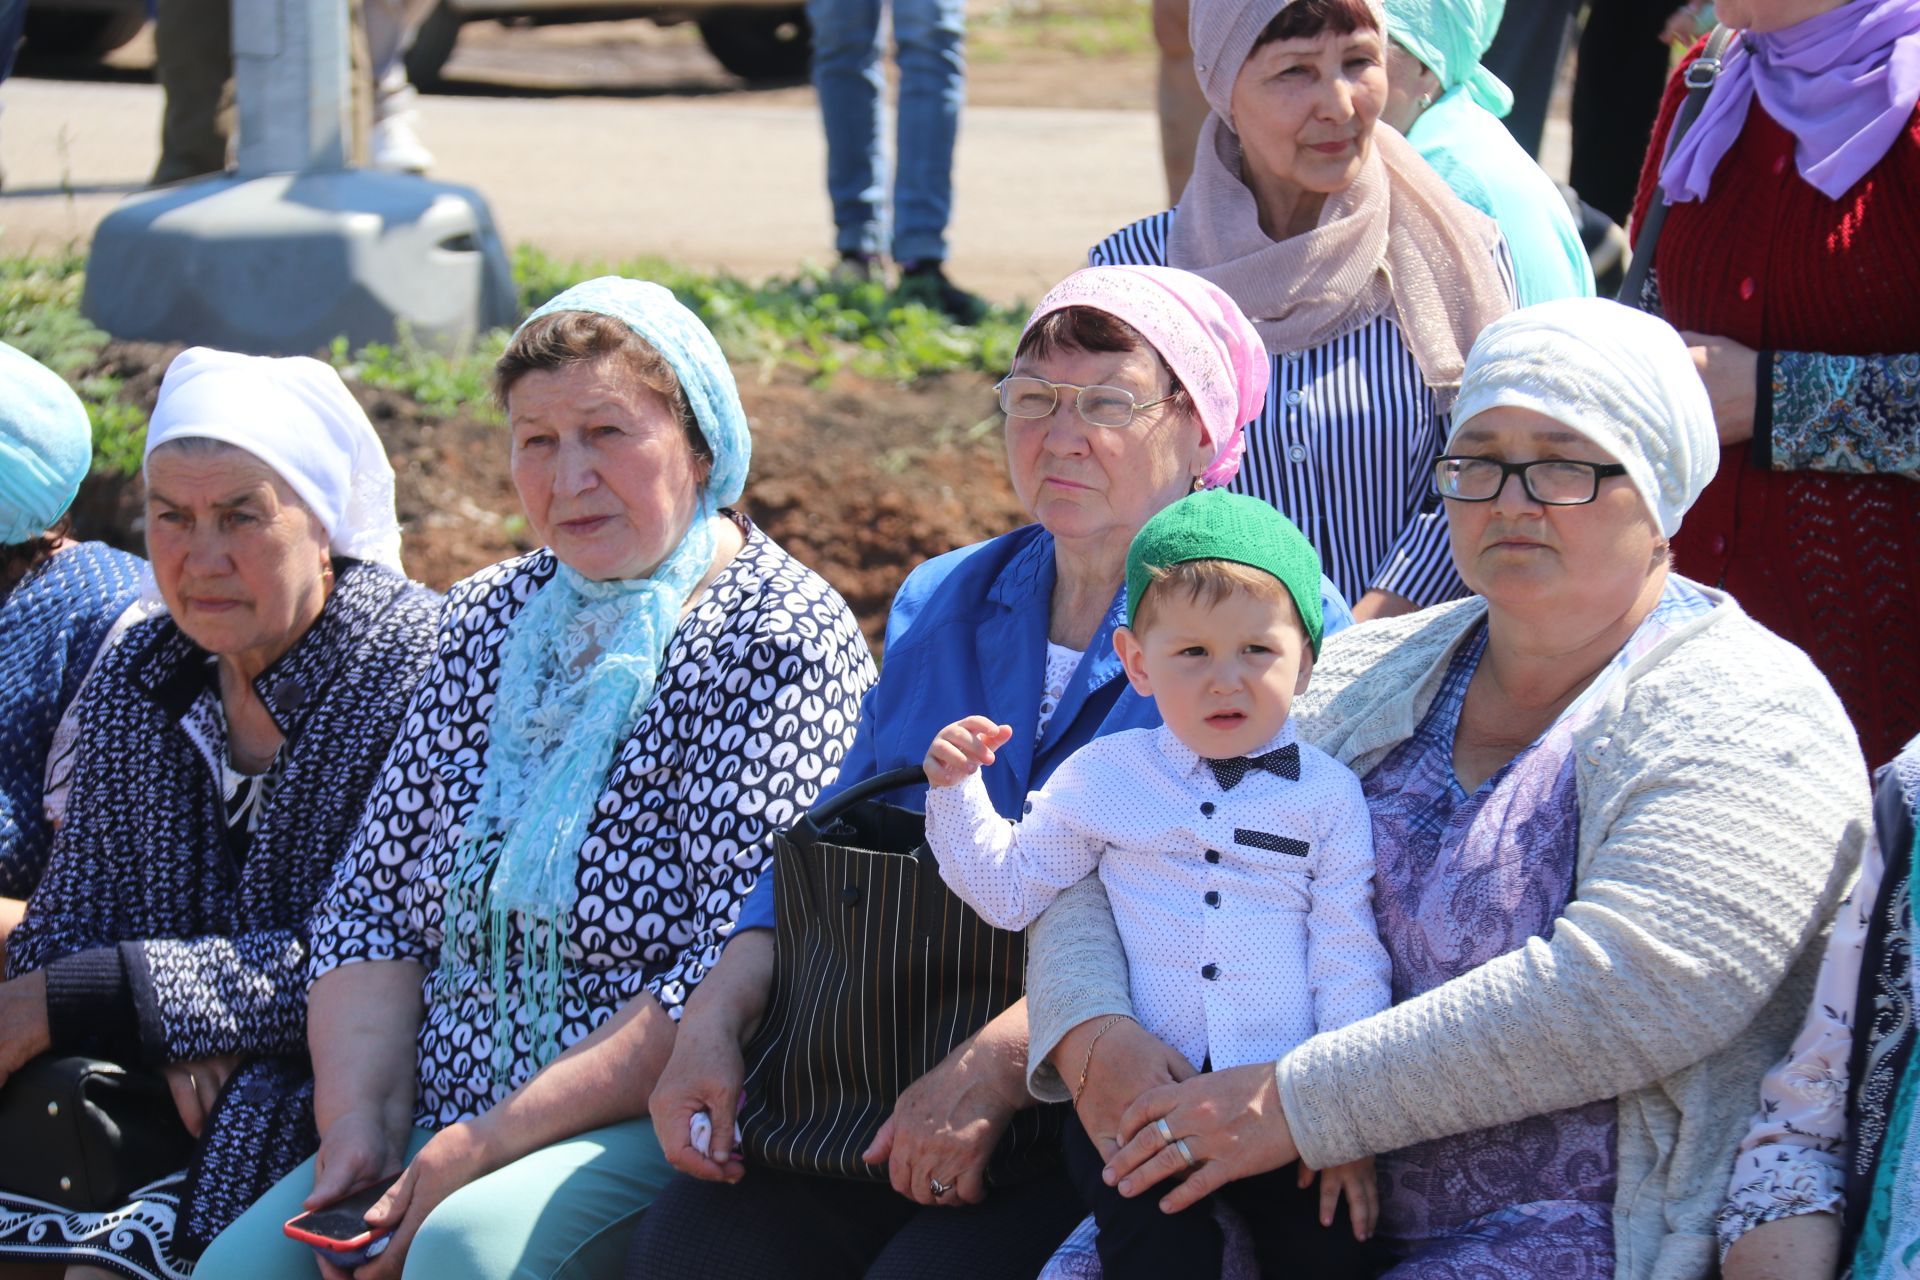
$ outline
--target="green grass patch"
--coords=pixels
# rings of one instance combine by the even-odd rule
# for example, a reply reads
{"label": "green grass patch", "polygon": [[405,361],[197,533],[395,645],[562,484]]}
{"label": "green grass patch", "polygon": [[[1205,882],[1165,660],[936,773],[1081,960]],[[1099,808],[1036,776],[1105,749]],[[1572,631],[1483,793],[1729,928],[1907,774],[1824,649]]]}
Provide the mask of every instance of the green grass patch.
{"label": "green grass patch", "polygon": [[968,58],[992,62],[1018,52],[1040,49],[1060,51],[1091,59],[1156,55],[1148,7],[1139,0],[1009,0],[997,8],[969,17]]}
{"label": "green grass patch", "polygon": [[[878,283],[843,285],[819,269],[756,283],[643,258],[616,264],[566,262],[524,245],[513,254],[514,279],[523,314],[576,282],[607,273],[650,279],[667,287],[707,324],[732,362],[765,375],[792,369],[822,385],[843,371],[878,381],[902,383],[951,371],[1004,369],[1011,361],[1025,311],[997,307],[977,326],[957,326],[931,307],[903,300]],[[128,474],[139,466],[145,428],[143,412],[123,398],[124,380],[97,371],[108,336],[84,320],[79,305],[84,283],[84,254],[42,258],[0,257],[0,337],[67,377],[87,404],[95,431],[95,467]],[[509,336],[505,330],[484,334],[463,351],[442,353],[406,339],[350,350],[344,337],[323,354],[348,378],[408,396],[432,416],[449,417],[462,413],[498,420],[490,392],[491,369]]]}

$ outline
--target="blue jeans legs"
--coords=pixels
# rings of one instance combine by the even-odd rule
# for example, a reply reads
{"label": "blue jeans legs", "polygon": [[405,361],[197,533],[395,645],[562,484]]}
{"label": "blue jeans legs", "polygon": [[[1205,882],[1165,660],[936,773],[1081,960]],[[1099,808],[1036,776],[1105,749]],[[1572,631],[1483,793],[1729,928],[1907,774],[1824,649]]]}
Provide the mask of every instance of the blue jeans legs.
{"label": "blue jeans legs", "polygon": [[886,247],[897,262],[946,258],[945,230],[951,212],[953,156],[964,92],[964,0],[890,0],[900,79],[890,210],[884,137],[885,123],[881,0],[807,0],[814,45],[812,72],[828,142],[827,186],[832,201],[838,251],[876,254]]}

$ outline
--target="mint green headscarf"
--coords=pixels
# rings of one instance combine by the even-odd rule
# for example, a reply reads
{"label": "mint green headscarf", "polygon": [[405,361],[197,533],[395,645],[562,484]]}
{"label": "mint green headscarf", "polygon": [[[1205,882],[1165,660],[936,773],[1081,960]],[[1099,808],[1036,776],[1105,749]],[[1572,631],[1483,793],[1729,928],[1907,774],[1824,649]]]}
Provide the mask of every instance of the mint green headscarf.
{"label": "mint green headscarf", "polygon": [[1494,115],[1503,118],[1513,109],[1513,94],[1501,80],[1479,62],[1492,43],[1504,12],[1505,0],[1384,0],[1391,38],[1402,45],[1438,77],[1447,91],[1464,84],[1474,101]]}

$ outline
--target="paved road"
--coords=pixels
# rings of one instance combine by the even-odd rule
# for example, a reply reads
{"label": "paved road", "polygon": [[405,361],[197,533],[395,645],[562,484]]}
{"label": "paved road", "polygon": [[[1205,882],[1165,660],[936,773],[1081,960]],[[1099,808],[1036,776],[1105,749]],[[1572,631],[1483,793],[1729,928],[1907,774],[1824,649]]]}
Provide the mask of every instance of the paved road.
{"label": "paved road", "polygon": [[[530,242],[562,257],[612,259],[645,254],[756,278],[831,258],[831,217],[823,186],[824,149],[817,110],[807,105],[674,98],[503,98],[456,96],[424,100],[422,135],[439,160],[435,176],[476,186],[487,198],[508,242]],[[1119,225],[1161,207],[1156,124],[1151,112],[972,107],[965,117],[957,165],[950,271],[957,280],[1002,301],[1033,298],[1083,259],[1087,245]],[[0,160],[6,172],[0,197],[0,249],[46,251],[84,242],[99,219],[149,174],[155,159],[161,98],[148,84],[15,79],[0,87]]]}

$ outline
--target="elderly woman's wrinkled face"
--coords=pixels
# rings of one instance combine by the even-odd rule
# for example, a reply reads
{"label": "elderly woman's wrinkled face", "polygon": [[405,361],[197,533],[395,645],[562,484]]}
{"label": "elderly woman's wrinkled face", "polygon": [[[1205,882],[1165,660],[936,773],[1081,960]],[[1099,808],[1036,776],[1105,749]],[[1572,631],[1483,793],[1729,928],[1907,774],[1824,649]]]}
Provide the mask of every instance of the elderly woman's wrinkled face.
{"label": "elderly woman's wrinkled face", "polygon": [[1718,22],[1736,29],[1758,33],[1779,31],[1803,21],[1840,7],[1850,0],[1719,0],[1715,7],[1715,16]]}
{"label": "elderly woman's wrinkled face", "polygon": [[[1212,458],[1197,420],[1168,403],[1137,410],[1129,427],[1113,428],[1091,425],[1077,413],[1074,389],[1062,387],[1052,414],[1042,418],[1006,418],[1007,449],[1014,491],[1028,512],[1057,538],[1067,542],[1117,541],[1123,549],[1148,518],[1187,492]],[[1110,386],[1126,389],[1143,406],[1166,395],[1170,378],[1156,353],[1139,348],[1117,353],[1092,353],[1060,346],[1048,354],[1018,357],[1011,373],[1080,386]]]}
{"label": "elderly woman's wrinkled face", "polygon": [[327,531],[284,480],[264,462],[235,446],[204,452],[160,446],[146,462],[146,543],[154,577],[174,622],[200,647],[218,656],[246,660],[260,670],[290,647],[321,613],[331,575]]}
{"label": "elderly woman's wrinkled face", "polygon": [[1271,41],[1254,50],[1235,79],[1231,100],[1233,129],[1241,141],[1248,184],[1259,194],[1264,182],[1277,180],[1304,193],[1324,196],[1346,189],[1357,177],[1372,145],[1373,130],[1387,101],[1389,89],[1382,36],[1374,30],[1361,29],[1349,34],[1330,32],[1308,38]]}
{"label": "elderly woman's wrinkled face", "polygon": [[[1509,474],[1493,500],[1474,502],[1445,500],[1452,550],[1460,575],[1472,591],[1508,608],[1545,608],[1570,614],[1630,610],[1665,555],[1665,539],[1636,489],[1624,475],[1599,479],[1594,502],[1573,506],[1545,506],[1528,495],[1518,475]],[[1449,442],[1448,453],[1519,463],[1551,459],[1606,464],[1618,461],[1599,446],[1550,417],[1519,407],[1496,407],[1473,417]]]}
{"label": "elderly woman's wrinkled face", "polygon": [[604,357],[554,370],[537,370],[520,375],[507,397],[512,436],[511,475],[531,527],[561,561],[592,580],[632,579],[649,576],[674,551],[696,515],[704,471],[666,397],[641,381],[620,357]]}

